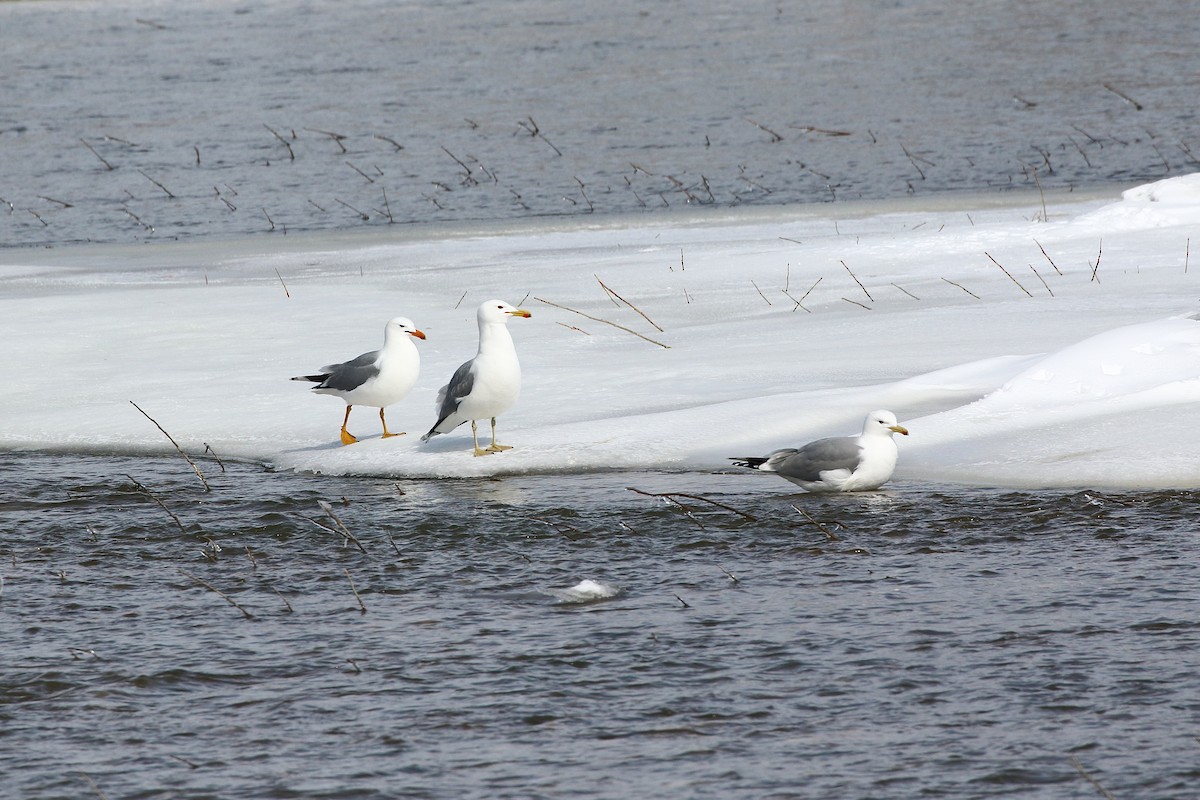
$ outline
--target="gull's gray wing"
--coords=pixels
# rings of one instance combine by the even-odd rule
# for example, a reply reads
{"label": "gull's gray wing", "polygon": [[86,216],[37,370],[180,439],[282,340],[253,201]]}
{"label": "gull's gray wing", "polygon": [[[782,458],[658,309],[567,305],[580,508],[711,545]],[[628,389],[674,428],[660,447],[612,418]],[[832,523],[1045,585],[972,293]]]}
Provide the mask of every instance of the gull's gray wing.
{"label": "gull's gray wing", "polygon": [[832,437],[810,443],[797,450],[776,451],[769,459],[774,471],[786,477],[807,481],[817,481],[821,479],[820,472],[828,470],[844,469],[853,472],[861,463],[861,448],[858,443],[858,437]]}
{"label": "gull's gray wing", "polygon": [[441,433],[448,432],[437,430],[445,421],[457,411],[461,399],[469,395],[472,390],[474,382],[474,374],[472,370],[473,360],[464,363],[456,370],[448,384],[441,388],[438,395],[438,419],[429,434],[436,432]]}
{"label": "gull's gray wing", "polygon": [[357,388],[378,375],[380,371],[375,362],[378,357],[378,351],[373,351],[359,356],[352,360],[340,364],[324,366],[321,370],[329,375],[316,389],[331,389],[341,391],[350,391]]}

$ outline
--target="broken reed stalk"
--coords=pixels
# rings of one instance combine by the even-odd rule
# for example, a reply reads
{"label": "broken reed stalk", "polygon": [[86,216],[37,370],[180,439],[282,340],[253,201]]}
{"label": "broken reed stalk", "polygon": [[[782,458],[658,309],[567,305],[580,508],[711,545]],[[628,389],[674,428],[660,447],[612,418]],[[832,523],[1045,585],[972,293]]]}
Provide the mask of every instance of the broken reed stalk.
{"label": "broken reed stalk", "polygon": [[943,277],[941,280],[958,288],[970,295],[976,299],[981,301],[981,298],[977,295],[962,285],[950,280]]}
{"label": "broken reed stalk", "polygon": [[819,529],[826,537],[830,541],[838,541],[839,537],[825,525],[816,519],[806,511],[800,508],[794,504],[790,504],[793,509],[803,516]]}
{"label": "broken reed stalk", "polygon": [[1187,275],[1190,256],[1190,237],[1186,240],[1185,247],[1185,264],[1184,273]]}
{"label": "broken reed stalk", "polygon": [[236,609],[242,612],[245,618],[250,619],[254,616],[246,609],[220,590],[207,581],[179,568],[180,573],[191,580],[215,593]]}
{"label": "broken reed stalk", "polygon": [[773,305],[770,300],[766,297],[753,279],[750,279],[750,281],[760,296],[769,306]]}
{"label": "broken reed stalk", "polygon": [[[1044,191],[1040,183],[1037,168],[1032,168],[1032,175],[1039,191],[1042,209],[1042,222],[1048,222],[1048,213],[1045,198]],[[1049,163],[1047,156],[1046,158],[1047,164]]]}
{"label": "broken reed stalk", "polygon": [[1108,800],[1117,800],[1112,794],[1092,776],[1086,771],[1081,763],[1075,756],[1071,756],[1069,760],[1078,773]]}
{"label": "broken reed stalk", "polygon": [[169,198],[176,199],[176,196],[165,187],[162,183],[151,177],[141,169],[137,171],[144,177],[164,192]]}
{"label": "broken reed stalk", "polygon": [[367,614],[367,609],[360,596],[356,588],[353,580],[347,568],[342,568],[350,584],[353,593],[359,605],[361,614]]}
{"label": "broken reed stalk", "polygon": [[844,260],[839,261],[863,291],[871,302],[873,302],[873,298],[862,283],[848,266]]}
{"label": "broken reed stalk", "polygon": [[80,775],[85,779],[92,789],[101,800],[109,800],[108,796],[104,793],[92,778],[86,773],[81,772]]}
{"label": "broken reed stalk", "polygon": [[919,298],[914,295],[910,292],[901,287],[894,282],[889,285],[891,285],[913,299],[919,301]]}
{"label": "broken reed stalk", "polygon": [[1099,244],[1098,255],[1092,270],[1091,277],[1089,282],[1095,282],[1099,283],[1097,275],[1100,264],[1102,253],[1102,239]]}
{"label": "broken reed stalk", "polygon": [[1137,110],[1139,111],[1143,110],[1143,106],[1128,95],[1115,88],[1110,83],[1103,83],[1102,86],[1106,89],[1131,105]]}
{"label": "broken reed stalk", "polygon": [[772,143],[777,143],[783,141],[783,137],[776,132],[753,120],[748,118],[745,120],[772,137]]}
{"label": "broken reed stalk", "polygon": [[287,149],[289,153],[290,160],[295,161],[295,154],[289,142],[273,128],[265,123],[263,123],[265,128],[272,133],[274,137],[282,143]]}
{"label": "broken reed stalk", "polygon": [[640,495],[662,499],[675,502],[674,499],[680,497],[707,503],[732,513],[752,522],[757,520],[754,516],[725,504],[710,499],[699,495],[678,492],[658,493],[647,492],[633,487],[627,487],[627,490]]}
{"label": "broken reed stalk", "polygon": [[187,454],[165,429],[139,406],[134,401],[130,400],[130,404],[157,427],[168,439],[180,454],[189,464],[200,479],[206,491],[211,491],[211,488],[202,472],[198,466]]}
{"label": "broken reed stalk", "polygon": [[1043,285],[1047,290],[1050,296],[1055,297],[1053,292],[1045,280],[1031,263],[1029,267],[1043,284]]}
{"label": "broken reed stalk", "polygon": [[277,268],[275,268],[276,274],[285,292],[285,296],[290,299],[290,293],[282,276]]}
{"label": "broken reed stalk", "polygon": [[852,300],[848,298],[843,297],[842,299],[847,302],[853,304],[862,308],[866,310],[872,310],[872,308],[858,301]]}
{"label": "broken reed stalk", "polygon": [[346,138],[346,136],[338,133],[312,128],[304,128],[304,130],[324,135],[334,140],[336,144],[340,147],[342,155],[348,152],[342,141]]}
{"label": "broken reed stalk", "polygon": [[685,601],[676,593],[673,595],[677,601],[681,604],[682,607],[687,608],[692,607]]}
{"label": "broken reed stalk", "polygon": [[823,279],[823,277],[819,277],[814,283],[804,294],[798,301],[785,290],[784,293],[795,303],[797,308],[802,308],[811,314],[811,311],[802,305],[804,299],[806,299]]}
{"label": "broken reed stalk", "polygon": [[1031,298],[1034,296],[1017,281],[1016,278],[993,257],[985,251],[984,254],[994,264],[1015,284],[1028,296]]}
{"label": "broken reed stalk", "polygon": [[136,489],[150,497],[163,511],[169,515],[181,532],[186,535],[188,532],[179,517],[170,510],[158,496],[130,475],[126,473],[126,476],[134,485]]}
{"label": "broken reed stalk", "polygon": [[217,462],[217,467],[221,468],[222,473],[224,473],[224,463],[214,450],[213,450],[205,440],[204,447],[204,452],[211,456],[213,461]]}
{"label": "broken reed stalk", "polygon": [[550,306],[574,313],[597,322],[603,323],[627,332],[640,338],[646,341],[666,349],[670,349],[670,346],[645,336],[631,329],[613,322],[549,301],[539,297],[534,297],[533,299]]}
{"label": "broken reed stalk", "polygon": [[733,583],[740,583],[740,580],[731,572],[719,564],[718,567]]}
{"label": "broken reed stalk", "polygon": [[641,316],[656,329],[660,332],[665,332],[664,329],[657,324],[636,306],[606,285],[598,276],[594,274],[600,286],[612,297],[629,307]]}
{"label": "broken reed stalk", "polygon": [[1061,271],[1053,261],[1048,254],[1043,246],[1035,239],[1035,244],[1037,244],[1039,248],[1043,255],[1055,270],[1058,275],[1064,275]]}
{"label": "broken reed stalk", "polygon": [[327,501],[321,500],[317,500],[318,504],[330,519],[332,519],[336,527],[336,531],[345,537],[348,541],[352,541],[363,554],[367,552],[360,540],[354,535],[334,512],[331,505]]}
{"label": "broken reed stalk", "polygon": [[85,140],[81,138],[80,141],[86,147],[100,160],[109,171],[115,170],[115,167],[96,151],[94,147]]}

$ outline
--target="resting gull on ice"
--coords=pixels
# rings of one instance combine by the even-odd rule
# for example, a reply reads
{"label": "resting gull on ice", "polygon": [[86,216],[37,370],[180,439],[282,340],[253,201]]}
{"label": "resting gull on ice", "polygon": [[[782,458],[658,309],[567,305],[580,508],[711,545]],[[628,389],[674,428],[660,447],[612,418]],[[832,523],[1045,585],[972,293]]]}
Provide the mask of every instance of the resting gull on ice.
{"label": "resting gull on ice", "polygon": [[843,492],[873,490],[892,478],[899,451],[893,437],[894,432],[908,436],[908,430],[899,424],[895,415],[891,411],[877,410],[867,416],[861,435],[820,439],[798,449],[790,448],[777,450],[764,457],[748,457],[731,459],[736,465],[767,472],[773,472],[810,492]]}
{"label": "resting gull on ice", "polygon": [[[479,342],[477,355],[457,369],[446,386],[441,387],[438,397],[438,420],[422,438],[424,442],[438,434],[447,433],[465,422],[470,421],[474,442],[474,456],[481,456],[512,448],[496,442],[496,417],[514,405],[520,392],[521,372],[513,342],[506,325],[510,317],[530,318],[531,314],[498,299],[482,303],[477,312]],[[484,450],[479,447],[476,420],[491,418],[492,444]]]}
{"label": "resting gull on ice", "polygon": [[340,433],[344,446],[358,441],[347,429],[349,415],[354,404],[378,407],[384,438],[401,435],[387,430],[384,408],[401,400],[410,392],[417,380],[420,367],[420,355],[411,337],[425,339],[424,333],[417,329],[411,319],[396,316],[386,324],[384,344],[381,349],[363,354],[352,360],[323,367],[318,374],[295,377],[291,380],[318,382],[313,392],[341,397],[347,404],[344,420]]}

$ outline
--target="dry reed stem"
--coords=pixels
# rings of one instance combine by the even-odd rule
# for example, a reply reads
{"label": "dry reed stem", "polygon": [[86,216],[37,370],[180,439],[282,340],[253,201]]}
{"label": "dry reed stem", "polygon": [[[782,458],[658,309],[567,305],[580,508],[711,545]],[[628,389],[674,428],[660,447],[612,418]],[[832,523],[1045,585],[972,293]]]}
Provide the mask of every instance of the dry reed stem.
{"label": "dry reed stem", "polygon": [[1043,285],[1047,290],[1050,296],[1055,297],[1053,292],[1045,280],[1031,263],[1029,267],[1043,284]]}
{"label": "dry reed stem", "polygon": [[1116,800],[1114,796],[1110,792],[1085,770],[1082,764],[1075,756],[1071,756],[1069,760],[1078,773],[1103,795],[1108,800]]}
{"label": "dry reed stem", "polygon": [[336,527],[336,531],[355,544],[361,552],[366,553],[367,551],[361,542],[348,528],[336,514],[333,510],[331,504],[324,500],[317,500],[318,504],[330,519],[332,519]]}
{"label": "dry reed stem", "polygon": [[290,160],[295,161],[295,155],[290,143],[274,129],[265,123],[263,123],[265,128],[272,133],[274,137],[282,143],[287,149],[289,153]]}
{"label": "dry reed stem", "polygon": [[1044,256],[1054,269],[1059,276],[1064,275],[1061,271],[1053,261],[1043,246],[1035,238],[1035,242]]}
{"label": "dry reed stem", "polygon": [[347,568],[342,568],[350,584],[350,586],[355,597],[359,604],[361,614],[367,614],[367,609],[361,598]]}
{"label": "dry reed stem", "polygon": [[627,490],[640,495],[662,499],[679,504],[674,498],[680,497],[707,503],[730,512],[752,522],[757,520],[754,516],[727,505],[699,495],[678,492],[658,493],[647,492],[633,487],[627,487]]}
{"label": "dry reed stem", "polygon": [[913,299],[919,301],[920,299],[902,287],[893,282],[889,285],[891,285]]}
{"label": "dry reed stem", "polygon": [[1098,255],[1092,270],[1091,277],[1089,282],[1094,282],[1099,283],[1098,277],[1097,273],[1100,265],[1102,253],[1102,239],[1099,244]]}
{"label": "dry reed stem", "polygon": [[594,276],[606,293],[628,306],[642,317],[656,329],[660,332],[665,332],[663,328],[653,321],[650,317],[629,301],[606,285],[595,273]]}
{"label": "dry reed stem", "polygon": [[806,511],[800,508],[794,504],[790,504],[793,509],[803,516],[819,529],[827,538],[830,541],[838,541],[839,537],[825,525],[816,519]]}
{"label": "dry reed stem", "polygon": [[1110,83],[1103,83],[1102,86],[1107,90],[1116,95],[1134,107],[1135,109],[1139,111],[1143,110],[1143,106],[1138,102],[1130,97],[1130,96],[1115,88]]}
{"label": "dry reed stem", "polygon": [[176,199],[176,196],[165,187],[162,183],[151,177],[141,169],[136,170],[144,177],[159,188],[161,190],[171,199]]}
{"label": "dry reed stem", "polygon": [[81,772],[80,775],[85,779],[92,789],[101,800],[109,800],[108,796],[104,793],[92,778],[86,773]]}
{"label": "dry reed stem", "polygon": [[251,613],[223,592],[207,581],[179,568],[178,572],[193,581],[215,593],[236,609],[242,612],[245,618],[250,619],[254,617]]}
{"label": "dry reed stem", "polygon": [[873,298],[862,283],[848,266],[844,260],[839,261],[842,265],[863,291],[871,302],[873,302]]}
{"label": "dry reed stem", "polygon": [[783,137],[774,131],[755,121],[747,118],[746,121],[758,128],[772,137],[772,143],[777,143],[783,141]]}
{"label": "dry reed stem", "polygon": [[1002,272],[1028,296],[1032,299],[1033,295],[1029,291],[1016,280],[1017,279],[993,257],[985,251],[984,254],[994,264],[1001,269]]}
{"label": "dry reed stem", "polygon": [[115,170],[115,167],[96,151],[95,148],[84,139],[80,139],[81,143],[91,151],[104,165],[109,171]]}
{"label": "dry reed stem", "polygon": [[627,332],[640,338],[646,341],[666,349],[670,349],[669,345],[657,341],[643,335],[631,329],[608,320],[590,315],[584,312],[580,311],[549,301],[539,297],[532,298],[544,304],[580,315],[597,322],[603,323]]}
{"label": "dry reed stem", "polygon": [[731,572],[722,566],[721,565],[717,565],[720,570],[734,583],[740,583],[740,580]]}
{"label": "dry reed stem", "polygon": [[750,281],[760,296],[769,306],[773,305],[770,300],[766,297],[753,279],[750,279]]}
{"label": "dry reed stem", "polygon": [[842,297],[843,300],[849,303],[853,304],[862,308],[866,310],[872,310],[872,308],[862,303],[848,298]]}
{"label": "dry reed stem", "polygon": [[162,426],[133,401],[129,400],[130,404],[157,427],[168,439],[180,454],[191,466],[201,481],[206,491],[211,491],[211,488],[202,472],[198,466]]}
{"label": "dry reed stem", "polygon": [[981,301],[981,298],[977,295],[962,285],[950,280],[943,277],[941,280],[958,288],[970,295],[976,299]]}

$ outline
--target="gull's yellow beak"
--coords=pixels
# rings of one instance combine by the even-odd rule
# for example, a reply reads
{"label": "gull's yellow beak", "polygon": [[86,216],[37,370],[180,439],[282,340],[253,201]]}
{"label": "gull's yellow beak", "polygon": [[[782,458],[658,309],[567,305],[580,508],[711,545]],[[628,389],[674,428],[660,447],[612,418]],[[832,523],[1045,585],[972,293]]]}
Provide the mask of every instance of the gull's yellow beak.
{"label": "gull's yellow beak", "polygon": [[511,315],[525,318],[529,318],[532,316],[531,313],[526,310],[522,309],[517,309],[506,313]]}
{"label": "gull's yellow beak", "polygon": [[424,340],[426,339],[426,335],[418,329],[409,332],[411,336]]}
{"label": "gull's yellow beak", "polygon": [[893,426],[889,426],[889,430],[904,435],[909,435],[909,431],[904,427],[898,424]]}

